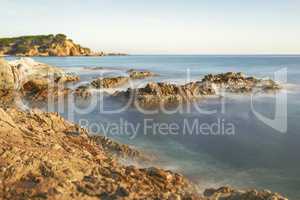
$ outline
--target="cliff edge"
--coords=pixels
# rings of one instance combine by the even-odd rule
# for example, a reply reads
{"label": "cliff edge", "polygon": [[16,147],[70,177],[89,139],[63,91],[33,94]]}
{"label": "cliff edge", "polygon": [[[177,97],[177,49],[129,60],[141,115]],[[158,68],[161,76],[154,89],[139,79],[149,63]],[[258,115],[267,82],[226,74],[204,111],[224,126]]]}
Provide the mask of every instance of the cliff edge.
{"label": "cliff edge", "polygon": [[4,55],[27,56],[88,56],[95,54],[88,48],[83,47],[78,44],[75,44],[72,40],[67,38],[67,36],[63,34],[59,34],[55,35],[51,34],[52,35],[45,35],[25,36],[10,38],[0,38],[0,55]]}

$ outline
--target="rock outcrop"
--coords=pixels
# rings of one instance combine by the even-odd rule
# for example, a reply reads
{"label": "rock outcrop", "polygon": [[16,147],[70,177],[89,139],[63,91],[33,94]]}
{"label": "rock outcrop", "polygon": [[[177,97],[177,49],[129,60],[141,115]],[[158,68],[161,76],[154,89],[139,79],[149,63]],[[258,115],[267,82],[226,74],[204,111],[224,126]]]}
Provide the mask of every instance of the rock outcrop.
{"label": "rock outcrop", "polygon": [[86,130],[65,120],[56,113],[44,113],[37,110],[26,112],[11,108],[5,111],[0,107],[0,199],[6,200],[15,199],[82,199],[86,200],[103,199],[175,199],[210,200],[288,200],[279,194],[268,191],[258,191],[254,190],[244,191],[235,190],[229,187],[224,187],[217,189],[206,189],[203,195],[199,193],[196,186],[181,175],[167,170],[163,170],[155,167],[143,168],[121,164],[118,159],[123,156],[140,158],[141,153],[125,145],[121,145],[102,136],[90,136]]}
{"label": "rock outcrop", "polygon": [[129,79],[128,77],[118,76],[120,77],[111,77],[103,78],[99,78],[91,82],[91,85],[96,88],[98,89],[105,88],[113,88],[118,87],[127,83],[128,83]]}
{"label": "rock outcrop", "polygon": [[280,86],[272,80],[268,80],[258,79],[254,77],[247,77],[241,73],[227,72],[229,73],[225,73],[214,75],[210,74],[205,76],[202,80],[202,82],[208,82],[212,84],[215,84],[216,86],[229,92],[240,93],[250,92],[254,89],[271,90],[275,90],[280,89]]}
{"label": "rock outcrop", "polygon": [[31,101],[29,102],[40,103],[38,102],[47,103],[49,99],[51,101],[56,101],[60,98],[64,97],[70,94],[73,91],[70,89],[63,86],[65,85],[58,84],[54,82],[52,82],[46,79],[34,79],[36,80],[31,80],[25,83],[22,88],[23,96],[25,99]]}
{"label": "rock outcrop", "polygon": [[48,65],[43,63],[37,62],[30,58],[20,58],[22,59],[12,60],[14,61],[9,61],[9,65],[16,71],[18,71],[18,78],[17,88],[21,88],[23,84],[31,80],[40,79],[47,79],[51,78],[54,80],[60,77],[66,76],[66,73],[60,68]]}
{"label": "rock outcrop", "polygon": [[82,85],[78,87],[77,87],[74,92],[75,96],[75,97],[79,97],[83,99],[86,99],[92,96],[92,93],[91,93],[89,85]]}
{"label": "rock outcrop", "polygon": [[222,74],[214,75],[209,75],[205,76],[202,80],[197,82],[193,82],[183,85],[179,85],[164,83],[148,83],[145,87],[141,88],[133,89],[130,88],[126,91],[117,92],[112,96],[119,98],[126,101],[130,100],[133,104],[144,107],[153,106],[160,104],[175,104],[182,103],[202,98],[209,95],[216,95],[219,89],[223,89],[228,92],[239,93],[252,92],[254,89],[266,91],[272,91],[280,89],[280,86],[272,80],[267,80],[257,79],[253,77],[247,77],[241,73],[236,73],[230,72]]}
{"label": "rock outcrop", "polygon": [[67,74],[61,69],[56,67],[41,63],[37,62],[30,58],[21,58],[21,59],[8,62],[4,60],[0,60],[0,93],[1,97],[0,101],[0,105],[6,105],[13,104],[15,99],[21,96],[25,96],[26,99],[32,101],[45,101],[50,97],[56,100],[60,96],[64,96],[70,93],[72,91],[64,86],[66,83],[79,81],[79,77],[74,75]]}
{"label": "rock outcrop", "polygon": [[148,71],[143,71],[132,69],[128,70],[127,73],[128,73],[130,78],[133,79],[143,79],[149,77],[151,77],[157,75],[152,72]]}
{"label": "rock outcrop", "polygon": [[55,35],[45,35],[29,36],[25,36],[13,38],[0,38],[0,54],[3,55],[29,56],[84,56],[95,55],[89,48],[85,48],[79,45],[74,43],[71,39],[68,39],[66,35],[60,34]]}
{"label": "rock outcrop", "polygon": [[196,99],[200,98],[207,95],[214,95],[215,93],[214,89],[211,84],[204,83],[200,82],[195,82],[180,86],[174,84],[160,83],[148,83],[144,88],[130,89],[130,88],[126,91],[117,92],[113,95],[115,97],[127,100],[129,99],[134,101],[131,103],[137,104],[140,106],[146,107],[150,106],[154,106],[161,103],[164,104],[175,104],[182,103]]}
{"label": "rock outcrop", "polygon": [[19,111],[15,109],[10,109],[6,111],[0,109],[0,194],[0,199],[107,199],[185,199],[201,199],[193,185],[181,175],[156,168],[139,168],[132,166],[126,166],[119,164],[117,160],[105,152],[116,149],[117,153],[125,147],[120,147],[116,144],[103,139],[94,140],[90,138],[85,130],[75,125],[64,120],[55,113],[42,113],[38,111],[26,112]]}
{"label": "rock outcrop", "polygon": [[17,85],[18,80],[17,79],[18,75],[16,73],[18,72],[12,68],[9,64],[9,63],[4,60],[0,59],[0,105],[8,105],[14,101],[15,93]]}
{"label": "rock outcrop", "polygon": [[205,190],[204,195],[204,196],[210,200],[286,200],[288,199],[284,197],[277,193],[272,193],[271,191],[265,190],[261,191],[253,190],[242,191],[244,190],[237,190],[230,187],[222,187],[218,189],[209,189]]}

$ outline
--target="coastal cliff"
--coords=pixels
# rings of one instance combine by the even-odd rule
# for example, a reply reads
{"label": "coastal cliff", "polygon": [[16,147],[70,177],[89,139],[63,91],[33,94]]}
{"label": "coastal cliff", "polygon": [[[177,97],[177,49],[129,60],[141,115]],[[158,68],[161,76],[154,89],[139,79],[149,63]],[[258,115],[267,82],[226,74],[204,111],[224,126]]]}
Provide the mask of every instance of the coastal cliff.
{"label": "coastal cliff", "polygon": [[127,54],[115,53],[111,53],[105,54],[107,53],[101,52],[97,53],[92,51],[91,49],[87,48],[75,43],[70,39],[69,40],[65,34],[59,34],[55,35],[51,34],[49,35],[43,35],[25,36],[10,38],[0,38],[0,55],[29,56],[103,56],[110,55],[108,56],[121,55],[125,55]]}

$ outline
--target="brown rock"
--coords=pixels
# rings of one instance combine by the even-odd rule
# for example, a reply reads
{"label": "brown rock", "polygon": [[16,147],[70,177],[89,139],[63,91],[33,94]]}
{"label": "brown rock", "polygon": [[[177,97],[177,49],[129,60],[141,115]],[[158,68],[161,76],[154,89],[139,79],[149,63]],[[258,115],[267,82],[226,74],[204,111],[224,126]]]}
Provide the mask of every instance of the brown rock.
{"label": "brown rock", "polygon": [[80,98],[86,99],[92,96],[92,92],[91,94],[89,85],[82,85],[78,87],[77,87],[74,93],[76,97],[82,97]]}
{"label": "brown rock", "polygon": [[206,95],[214,95],[215,91],[210,84],[199,82],[193,82],[188,84],[180,86],[174,84],[160,83],[149,83],[143,88],[133,89],[129,89],[124,92],[115,92],[114,96],[123,98],[123,99],[127,100],[131,98],[134,99],[132,103],[137,104],[140,106],[146,107],[156,105],[160,103],[167,104],[176,104],[185,102],[190,101],[194,99],[198,99]]}
{"label": "brown rock", "polygon": [[124,84],[128,83],[129,79],[130,78],[126,77],[118,76],[120,77],[104,78],[99,78],[93,81],[92,81],[91,85],[98,89],[103,88],[113,88],[118,87]]}
{"label": "brown rock", "polygon": [[131,69],[126,72],[129,74],[130,78],[135,79],[141,79],[149,77],[155,76],[155,74],[149,71],[141,71],[137,70]]}
{"label": "brown rock", "polygon": [[60,97],[63,97],[71,93],[71,89],[66,88],[62,85],[55,83],[52,82],[47,79],[35,79],[37,80],[33,80],[26,82],[23,86],[22,91],[25,98],[33,102],[39,102],[46,103],[48,99],[56,100]]}
{"label": "brown rock", "polygon": [[220,88],[230,92],[239,93],[251,92],[254,89],[262,89],[263,91],[268,90],[275,90],[280,89],[279,85],[273,81],[271,80],[265,80],[257,79],[253,77],[247,77],[240,72],[237,73],[233,72],[227,72],[229,73],[225,73],[214,75],[210,74],[205,76],[202,80],[202,82],[209,82],[210,84],[214,84]]}
{"label": "brown rock", "polygon": [[[123,199],[153,199],[165,197],[167,199],[174,195],[179,198],[201,199],[194,188],[193,184],[180,175],[171,172],[153,168],[147,169],[139,168],[132,166],[124,166],[118,162],[108,154],[108,150],[103,150],[103,145],[108,142],[96,142],[90,138],[85,130],[65,120],[55,113],[43,113],[37,110],[29,113],[11,109],[6,112],[0,108],[0,178],[1,182],[0,187],[1,192],[0,197],[4,199],[74,199],[81,199],[90,200],[102,198],[114,199],[118,198]],[[69,134],[74,132],[78,134]]]}
{"label": "brown rock", "polygon": [[286,200],[288,199],[276,193],[273,193],[269,191],[265,190],[261,191],[251,190],[244,191],[238,190],[236,190],[230,187],[222,187],[218,189],[209,189],[204,192],[205,197],[206,197],[210,200]]}

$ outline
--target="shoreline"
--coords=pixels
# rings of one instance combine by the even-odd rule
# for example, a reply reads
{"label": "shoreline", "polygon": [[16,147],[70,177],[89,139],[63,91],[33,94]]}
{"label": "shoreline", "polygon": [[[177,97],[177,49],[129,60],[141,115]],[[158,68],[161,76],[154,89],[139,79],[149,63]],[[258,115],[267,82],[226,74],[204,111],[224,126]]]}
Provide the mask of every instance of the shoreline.
{"label": "shoreline", "polygon": [[[181,175],[167,170],[159,169],[154,167],[144,168],[140,168],[136,166],[125,166],[119,163],[119,159],[123,156],[127,157],[131,159],[143,157],[142,153],[135,150],[126,145],[121,144],[104,137],[91,137],[88,132],[77,125],[69,122],[64,119],[56,113],[43,112],[36,110],[30,110],[26,112],[13,108],[7,108],[4,110],[0,107],[0,129],[1,145],[0,152],[7,152],[0,155],[3,160],[15,169],[19,178],[13,178],[17,175],[9,172],[4,181],[5,185],[2,191],[6,191],[4,195],[7,197],[27,195],[26,197],[30,198],[36,196],[51,198],[72,199],[72,194],[79,199],[81,194],[88,199],[99,198],[139,198],[182,199],[187,198],[191,199],[208,200],[209,198],[222,199],[229,196],[236,197],[241,200],[249,200],[249,196],[254,198],[259,197],[266,200],[271,198],[281,200],[286,199],[277,194],[266,191],[257,192],[253,190],[245,191],[236,190],[230,187],[224,187],[217,189],[209,189],[205,190],[204,194],[199,194],[195,185]],[[0,71],[9,66],[4,63]],[[34,164],[27,166],[27,161]],[[34,187],[24,187],[28,184]],[[219,77],[209,77],[207,78],[214,79]],[[3,172],[0,170],[1,177]],[[51,66],[47,67],[52,70]],[[16,156],[16,160],[12,159]],[[68,168],[69,172],[65,172]]]}

